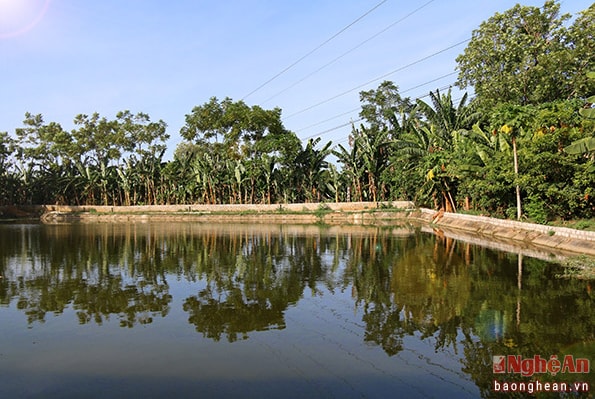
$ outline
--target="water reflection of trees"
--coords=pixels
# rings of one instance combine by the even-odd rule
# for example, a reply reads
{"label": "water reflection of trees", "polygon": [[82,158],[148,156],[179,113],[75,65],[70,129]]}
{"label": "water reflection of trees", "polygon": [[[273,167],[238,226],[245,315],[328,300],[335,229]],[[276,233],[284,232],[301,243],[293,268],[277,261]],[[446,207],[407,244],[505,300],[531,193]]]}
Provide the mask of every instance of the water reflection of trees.
{"label": "water reflection of trees", "polygon": [[[595,354],[595,304],[589,281],[558,279],[559,267],[554,264],[514,254],[497,252],[439,236],[415,235],[406,240],[394,240],[390,236],[372,234],[353,242],[345,271],[353,285],[354,298],[364,309],[363,319],[366,326],[365,340],[379,345],[391,356],[403,349],[404,337],[417,335],[422,339],[432,336],[437,352],[451,347],[455,353],[462,351],[463,370],[469,374],[481,390],[483,397],[497,397],[490,387],[494,377],[492,369],[492,356],[513,354],[527,357],[571,354],[592,359]],[[592,374],[551,377],[551,381],[588,381],[593,387],[595,380]],[[525,376],[506,374],[498,377],[500,381],[528,380]]]}
{"label": "water reflection of trees", "polygon": [[[577,280],[566,280],[556,277],[560,270],[552,264],[514,254],[495,253],[476,251],[472,269],[472,298],[467,305],[461,329],[465,333],[462,342],[465,355],[463,359],[464,370],[472,377],[482,392],[482,397],[499,397],[492,389],[491,384],[494,379],[492,368],[492,355],[519,355],[529,358],[539,355],[548,359],[551,355],[563,356],[567,354],[593,359],[595,352],[595,304],[590,282]],[[535,377],[543,382],[548,381],[559,382],[588,381],[592,387],[595,383],[595,376],[592,372],[588,375],[582,374],[553,376],[541,374]],[[497,375],[500,381],[529,381],[526,377],[514,374]],[[583,397],[575,392],[574,397]]]}
{"label": "water reflection of trees", "polygon": [[149,238],[141,236],[114,235],[113,229],[106,225],[90,231],[87,226],[9,226],[3,230],[3,239],[0,245],[0,272],[4,278],[0,282],[0,299],[4,305],[16,301],[16,307],[25,313],[29,323],[45,321],[46,314],[61,314],[68,307],[74,309],[81,325],[92,321],[99,324],[115,315],[122,326],[131,327],[138,323],[143,324],[151,323],[154,316],[167,316],[171,299],[163,270],[159,266],[159,257],[151,256],[152,246]]}
{"label": "water reflection of trees", "polygon": [[589,282],[557,279],[558,267],[541,261],[488,250],[439,236],[416,234],[398,236],[399,231],[381,229],[325,231],[313,226],[300,228],[238,226],[212,227],[188,224],[107,224],[64,226],[1,226],[0,259],[0,303],[7,305],[12,302],[26,314],[29,322],[43,321],[48,313],[59,314],[69,307],[75,310],[81,323],[100,323],[115,316],[122,326],[150,323],[156,317],[166,317],[173,302],[168,281],[173,278],[192,282],[196,292],[181,300],[189,321],[198,332],[211,339],[233,341],[247,338],[252,331],[285,328],[284,312],[307,292],[315,295],[321,290],[350,290],[355,303],[362,311],[365,328],[364,340],[379,345],[390,356],[402,351],[405,336],[432,337],[437,352],[449,348],[462,353],[464,370],[475,380],[485,396],[491,396],[489,385],[493,379],[491,360],[493,355],[519,354],[525,356],[561,354],[573,344],[592,358],[595,338],[595,308]]}
{"label": "water reflection of trees", "polygon": [[247,337],[249,332],[276,328],[281,329],[285,327],[283,313],[289,305],[297,302],[303,289],[302,272],[288,261],[288,253],[292,250],[286,244],[283,235],[268,232],[264,234],[244,232],[236,235],[201,235],[191,239],[200,241],[192,245],[198,249],[193,259],[195,263],[187,269],[193,270],[196,278],[205,282],[206,286],[200,289],[196,295],[186,298],[183,305],[184,310],[189,313],[189,322],[205,336],[217,340],[226,335],[228,342]]}
{"label": "water reflection of trees", "polygon": [[402,348],[403,336],[420,332],[422,339],[437,334],[437,349],[449,345],[454,345],[463,310],[469,299],[471,282],[467,269],[459,254],[454,251],[454,242],[450,241],[445,244],[431,236],[415,235],[412,239],[396,241],[386,236],[373,237],[368,241],[363,241],[354,250],[354,256],[350,258],[349,270],[353,272],[353,283],[357,293],[358,301],[364,302],[364,320],[367,326],[366,340],[380,344],[389,355],[397,354]]}

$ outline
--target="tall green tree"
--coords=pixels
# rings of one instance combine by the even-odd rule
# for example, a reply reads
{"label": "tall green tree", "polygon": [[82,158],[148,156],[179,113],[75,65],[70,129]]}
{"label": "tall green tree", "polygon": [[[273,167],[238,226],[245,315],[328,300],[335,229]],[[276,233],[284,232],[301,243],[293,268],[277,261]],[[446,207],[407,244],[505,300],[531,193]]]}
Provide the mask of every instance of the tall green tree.
{"label": "tall green tree", "polygon": [[[249,106],[242,101],[234,101],[228,97],[221,101],[213,96],[207,103],[193,108],[192,112],[185,117],[186,122],[180,132],[183,138],[189,141],[200,142],[212,142],[221,143],[229,153],[230,157],[250,157],[269,150],[266,144],[272,141],[282,145],[275,150],[291,150],[296,151],[296,143],[294,135],[285,129],[281,121],[281,109],[277,108],[266,110],[258,106]],[[279,143],[279,139],[284,139],[289,143]]]}
{"label": "tall green tree", "polygon": [[595,78],[589,76],[589,71],[593,71],[593,67],[595,60],[595,2],[588,8],[580,12],[576,19],[568,29],[567,40],[567,44],[572,50],[573,59],[571,59],[572,83],[574,90],[573,94],[579,97],[583,97],[587,95],[594,95],[595,91]]}
{"label": "tall green tree", "polygon": [[384,81],[375,89],[360,92],[361,109],[359,116],[365,120],[368,128],[379,130],[386,128],[394,130],[398,121],[395,117],[404,113],[408,114],[412,112],[415,106],[409,97],[404,98],[400,95],[398,86],[393,81]]}
{"label": "tall green tree", "polygon": [[567,14],[560,15],[560,5],[555,1],[547,0],[542,7],[537,7],[517,5],[503,13],[497,13],[479,26],[472,34],[472,38],[465,50],[457,59],[459,73],[457,85],[462,88],[473,87],[478,101],[485,111],[495,104],[507,102],[519,105],[535,104],[584,95],[591,85],[584,77],[585,67],[595,61],[595,51],[592,51],[595,28],[593,21],[593,6],[578,18],[569,29],[565,25],[571,16]]}
{"label": "tall green tree", "polygon": [[73,167],[72,160],[75,156],[76,152],[72,136],[62,128],[60,124],[55,122],[46,123],[42,115],[26,113],[23,123],[23,127],[15,129],[18,142],[18,147],[16,156],[22,189],[25,198],[20,199],[30,203],[46,203],[67,202],[68,195],[67,191],[71,184]]}
{"label": "tall green tree", "polygon": [[[186,122],[180,132],[183,138],[197,145],[197,149],[205,154],[196,154],[192,157],[205,165],[206,160],[214,154],[222,165],[208,169],[209,174],[220,169],[220,184],[209,193],[209,200],[225,203],[232,201],[251,202],[265,202],[282,201],[281,192],[286,192],[291,188],[297,169],[296,164],[297,158],[302,150],[301,142],[294,133],[286,129],[281,122],[281,109],[266,110],[258,106],[249,106],[242,101],[237,101],[227,98],[221,101],[214,97],[206,103],[193,108],[192,112],[186,115]],[[273,187],[277,187],[277,198],[272,199]],[[200,179],[204,186],[211,177],[205,177]]]}
{"label": "tall green tree", "polygon": [[0,132],[0,204],[7,204],[11,202],[11,191],[13,188],[11,182],[12,178],[11,173],[11,160],[10,158],[14,151],[14,140],[9,136],[7,132]]}

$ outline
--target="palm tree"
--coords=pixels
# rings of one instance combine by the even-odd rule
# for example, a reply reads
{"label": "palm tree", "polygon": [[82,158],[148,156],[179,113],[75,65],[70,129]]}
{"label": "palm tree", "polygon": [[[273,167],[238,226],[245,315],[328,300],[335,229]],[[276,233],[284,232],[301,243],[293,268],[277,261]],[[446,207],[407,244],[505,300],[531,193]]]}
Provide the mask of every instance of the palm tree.
{"label": "palm tree", "polygon": [[456,211],[455,196],[460,172],[457,168],[456,158],[462,144],[473,124],[480,117],[466,105],[467,95],[464,95],[456,107],[453,102],[450,89],[444,96],[438,90],[434,93],[430,92],[431,105],[421,100],[417,100],[417,108],[412,111],[413,118],[408,121],[405,129],[396,136],[395,145],[395,162],[402,165],[404,171],[419,183],[424,182],[417,191],[416,197],[424,201],[433,199],[434,205],[449,211]]}

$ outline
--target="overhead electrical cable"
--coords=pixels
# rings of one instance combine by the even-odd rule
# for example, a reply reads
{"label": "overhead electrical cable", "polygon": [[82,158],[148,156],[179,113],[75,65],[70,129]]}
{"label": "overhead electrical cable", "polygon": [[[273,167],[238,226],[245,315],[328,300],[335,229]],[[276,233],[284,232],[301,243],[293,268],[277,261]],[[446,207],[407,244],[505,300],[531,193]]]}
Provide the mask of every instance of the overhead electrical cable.
{"label": "overhead electrical cable", "polygon": [[261,89],[280,76],[312,54],[331,41],[371,13],[383,4],[389,0],[383,0],[375,6],[369,10],[335,34],[328,39],[300,58],[282,70],[271,78],[243,97],[242,100],[246,100],[245,99]]}
{"label": "overhead electrical cable", "polygon": [[[292,117],[329,102],[335,99],[343,96],[377,81],[381,80],[395,73],[420,63],[424,61],[449,50],[469,41],[471,39],[466,39],[448,47],[433,53],[429,55],[398,68],[383,75],[367,82],[345,91],[327,99],[296,112],[285,117],[284,120],[288,119]],[[452,74],[444,75],[443,77],[456,73],[456,72],[450,73]]]}
{"label": "overhead electrical cable", "polygon": [[[315,127],[343,116],[348,115],[361,110],[361,106],[358,107],[342,113],[338,114],[326,119],[312,124],[295,130],[296,133],[302,131]],[[410,91],[427,84],[432,83],[449,75],[446,75],[440,77],[413,87],[400,92],[400,94]],[[442,91],[447,89],[453,86],[453,84],[448,85],[444,85],[436,90]],[[415,97],[414,101],[422,98],[427,97],[431,94],[427,93],[426,94]],[[304,139],[311,138],[309,136]],[[455,73],[451,73],[450,76]]]}
{"label": "overhead electrical cable", "polygon": [[334,116],[324,120],[304,127],[299,129],[295,130],[296,133],[305,130],[309,129],[338,118],[347,115],[352,114],[352,113],[360,110],[362,106],[358,107]]}
{"label": "overhead electrical cable", "polygon": [[363,120],[363,118],[359,118],[361,119],[354,120],[328,129],[311,136],[307,137],[301,140],[306,140],[319,136],[323,134],[328,133],[341,128],[344,127],[351,125],[355,123]]}
{"label": "overhead electrical cable", "polygon": [[368,42],[372,40],[404,20],[413,15],[431,3],[436,0],[431,0],[417,8],[398,20],[394,22],[372,36],[327,63],[315,70],[296,82],[263,101],[263,104],[282,94],[306,80],[310,77],[321,71],[339,60],[349,54],[361,47]]}
{"label": "overhead electrical cable", "polygon": [[[400,93],[405,93],[426,85],[430,83],[432,83],[442,79],[446,77],[454,75],[458,73],[459,72],[456,71],[445,74],[429,81],[420,84],[405,90]],[[417,98],[422,98],[428,95],[430,94],[428,94]],[[450,86],[446,86],[447,89]]]}
{"label": "overhead electrical cable", "polygon": [[[342,113],[304,127],[295,130],[296,133],[302,131],[315,127],[343,116],[351,114],[357,111],[361,110],[361,106],[358,107]],[[433,82],[449,75],[445,75],[444,75],[440,77],[405,90],[399,93],[404,93]],[[453,82],[453,84],[445,85],[435,90],[442,91],[451,88],[454,84]],[[426,94],[415,97],[413,101],[427,97],[431,94],[426,92]],[[463,97],[459,97],[459,98],[452,101],[454,102],[458,101]],[[304,139],[310,138],[309,136]],[[455,73],[451,73],[451,75]]]}
{"label": "overhead electrical cable", "polygon": [[[301,141],[304,141],[341,128],[357,122],[363,121],[365,118],[360,118],[328,129],[308,136],[301,139]],[[401,92],[404,93],[434,82],[448,76],[452,75],[457,72],[453,72],[412,87]],[[337,115],[333,117],[298,130],[299,131],[307,129],[321,124],[353,112],[361,108],[356,108],[356,109]],[[442,91],[452,87],[452,83],[438,88],[435,90]],[[415,97],[414,101],[421,99],[430,95],[429,91],[428,93]],[[340,142],[346,140],[346,138],[337,141]]]}

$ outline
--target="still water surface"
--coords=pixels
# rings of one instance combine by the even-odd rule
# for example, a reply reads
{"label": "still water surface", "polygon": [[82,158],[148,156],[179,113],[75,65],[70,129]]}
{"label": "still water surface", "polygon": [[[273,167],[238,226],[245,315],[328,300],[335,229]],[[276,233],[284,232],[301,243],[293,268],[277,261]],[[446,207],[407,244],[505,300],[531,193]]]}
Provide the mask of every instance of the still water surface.
{"label": "still water surface", "polygon": [[[557,264],[497,251],[421,232],[410,226],[387,228],[327,228],[315,226],[207,225],[192,223],[142,223],[134,224],[80,224],[66,225],[0,224],[0,397],[5,398],[372,398],[463,398],[494,397],[492,356],[513,354],[527,357],[569,354],[595,360],[595,295],[590,282],[557,278],[562,271]],[[590,374],[523,377],[515,374],[498,375],[499,381],[586,381],[595,386],[592,370]]]}

